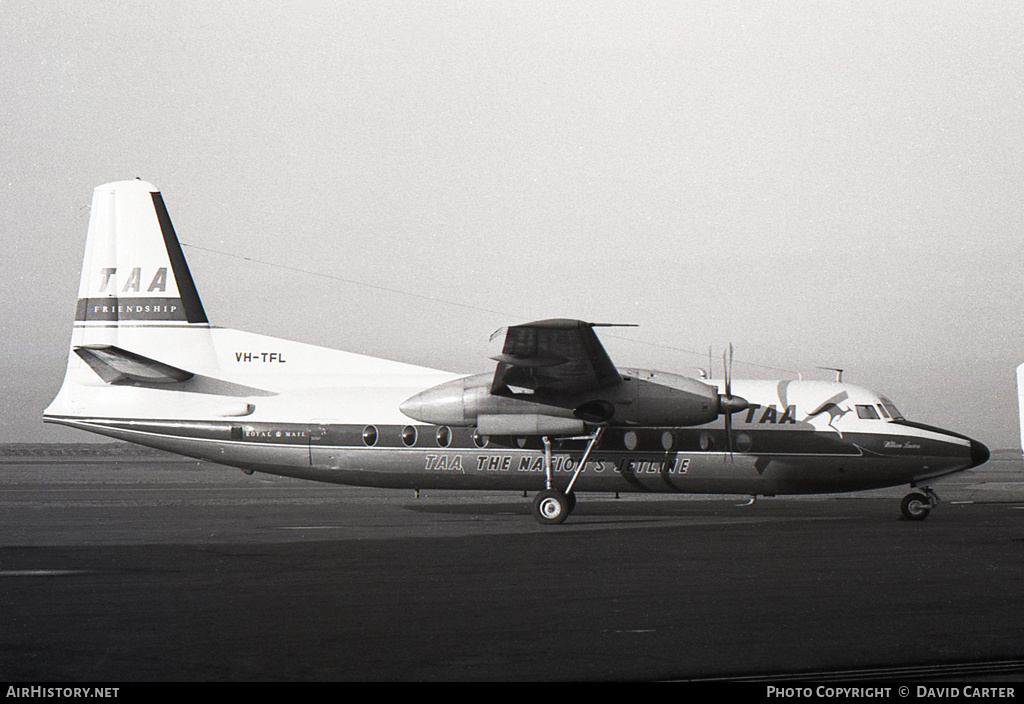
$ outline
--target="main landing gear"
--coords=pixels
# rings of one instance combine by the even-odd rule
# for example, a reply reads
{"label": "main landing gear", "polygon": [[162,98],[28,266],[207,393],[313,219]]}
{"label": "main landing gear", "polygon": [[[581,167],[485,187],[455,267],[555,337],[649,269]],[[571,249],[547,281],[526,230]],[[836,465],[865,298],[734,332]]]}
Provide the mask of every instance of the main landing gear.
{"label": "main landing gear", "polygon": [[604,428],[599,426],[592,435],[585,437],[589,442],[582,458],[564,492],[558,490],[553,487],[552,476],[552,456],[550,437],[542,436],[544,447],[545,488],[535,496],[532,506],[532,511],[535,519],[542,525],[555,525],[563,523],[576,505],[576,497],[572,490],[576,480],[586,463],[592,450],[598,444]]}
{"label": "main landing gear", "polygon": [[903,498],[900,506],[902,515],[906,520],[917,521],[921,521],[928,517],[930,510],[936,507],[939,502],[939,498],[933,490],[927,487],[923,487],[918,491],[912,492]]}
{"label": "main landing gear", "polygon": [[554,489],[547,489],[540,492],[535,496],[532,509],[536,520],[543,525],[556,525],[564,522],[575,506],[576,501],[575,494],[571,493],[566,494]]}

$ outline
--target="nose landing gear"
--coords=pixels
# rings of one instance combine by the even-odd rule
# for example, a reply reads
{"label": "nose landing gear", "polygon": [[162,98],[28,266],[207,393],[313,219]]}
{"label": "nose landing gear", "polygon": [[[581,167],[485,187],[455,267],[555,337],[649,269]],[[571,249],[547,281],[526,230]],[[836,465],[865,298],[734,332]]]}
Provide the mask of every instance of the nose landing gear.
{"label": "nose landing gear", "polygon": [[903,498],[900,506],[902,515],[906,520],[917,521],[921,521],[928,517],[930,510],[936,507],[939,502],[939,498],[933,490],[927,487],[923,487],[918,491],[912,492]]}

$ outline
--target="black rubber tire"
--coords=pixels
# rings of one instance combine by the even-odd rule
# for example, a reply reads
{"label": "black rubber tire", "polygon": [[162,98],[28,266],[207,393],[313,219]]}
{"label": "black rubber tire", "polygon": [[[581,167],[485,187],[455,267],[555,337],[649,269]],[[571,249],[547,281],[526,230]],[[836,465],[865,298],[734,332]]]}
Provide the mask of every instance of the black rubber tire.
{"label": "black rubber tire", "polygon": [[575,509],[576,503],[576,496],[574,492],[569,492],[565,494],[568,504],[570,513]]}
{"label": "black rubber tire", "polygon": [[913,521],[921,521],[928,517],[931,509],[931,502],[927,496],[918,492],[912,492],[903,498],[901,505],[901,513],[905,519]]}
{"label": "black rubber tire", "polygon": [[533,502],[533,516],[541,525],[557,525],[565,521],[572,509],[572,503],[563,492],[553,490],[543,490],[536,495]]}

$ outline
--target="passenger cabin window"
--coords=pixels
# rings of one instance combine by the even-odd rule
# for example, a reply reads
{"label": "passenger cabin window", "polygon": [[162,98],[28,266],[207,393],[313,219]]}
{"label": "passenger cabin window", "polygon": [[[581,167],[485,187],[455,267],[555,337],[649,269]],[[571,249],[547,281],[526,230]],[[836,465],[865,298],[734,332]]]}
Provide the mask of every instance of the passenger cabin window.
{"label": "passenger cabin window", "polygon": [[368,424],[363,431],[362,438],[365,445],[371,447],[376,444],[378,437],[378,433],[376,427]]}
{"label": "passenger cabin window", "polygon": [[857,405],[856,408],[858,417],[862,419],[879,419],[879,415],[873,405]]}
{"label": "passenger cabin window", "polygon": [[411,426],[406,426],[403,430],[401,435],[402,441],[405,445],[411,447],[415,445],[417,438],[417,431],[415,427]]}
{"label": "passenger cabin window", "polygon": [[439,447],[448,447],[451,442],[451,430],[446,426],[440,426],[436,432],[436,440]]}

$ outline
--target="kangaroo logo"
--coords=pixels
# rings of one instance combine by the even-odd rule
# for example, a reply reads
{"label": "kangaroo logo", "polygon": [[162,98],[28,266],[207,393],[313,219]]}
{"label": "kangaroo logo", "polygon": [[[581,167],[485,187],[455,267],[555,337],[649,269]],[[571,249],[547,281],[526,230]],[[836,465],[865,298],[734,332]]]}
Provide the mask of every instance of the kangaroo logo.
{"label": "kangaroo logo", "polygon": [[850,412],[849,408],[844,409],[840,408],[837,404],[848,399],[848,393],[844,391],[827,400],[813,412],[809,414],[805,420],[809,420],[824,413],[828,413],[830,418],[828,424],[842,439],[842,432],[832,424],[833,422]]}

